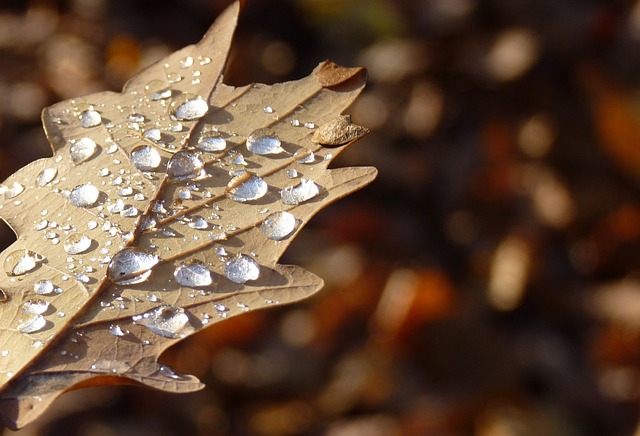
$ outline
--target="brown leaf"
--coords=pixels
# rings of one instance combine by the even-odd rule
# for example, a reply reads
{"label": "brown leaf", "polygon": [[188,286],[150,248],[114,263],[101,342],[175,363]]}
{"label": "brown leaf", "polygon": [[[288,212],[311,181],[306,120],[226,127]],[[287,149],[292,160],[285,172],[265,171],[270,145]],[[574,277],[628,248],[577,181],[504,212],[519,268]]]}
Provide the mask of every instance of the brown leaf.
{"label": "brown leaf", "polygon": [[353,124],[349,115],[342,115],[328,122],[319,127],[314,133],[312,137],[312,141],[323,145],[332,146],[342,145],[358,139],[368,133],[369,129]]}
{"label": "brown leaf", "polygon": [[7,426],[20,428],[38,417],[59,396],[69,389],[115,383],[139,384],[171,392],[191,392],[203,386],[194,376],[178,374],[156,361],[162,352],[173,344],[211,324],[251,310],[298,301],[320,290],[323,280],[298,267],[276,263],[299,229],[321,208],[370,182],[377,174],[374,168],[344,168],[327,170],[328,163],[345,147],[326,149],[310,140],[316,127],[330,122],[354,101],[366,84],[363,69],[344,69],[332,63],[328,79],[326,61],[308,77],[292,82],[270,85],[254,84],[236,88],[223,85],[221,76],[240,8],[237,2],[220,16],[200,43],[180,50],[135,76],[120,93],[104,92],[56,104],[43,112],[43,124],[55,155],[27,165],[3,183],[0,213],[19,237],[1,256],[0,286],[7,300],[0,305],[2,332],[0,336],[0,411]]}

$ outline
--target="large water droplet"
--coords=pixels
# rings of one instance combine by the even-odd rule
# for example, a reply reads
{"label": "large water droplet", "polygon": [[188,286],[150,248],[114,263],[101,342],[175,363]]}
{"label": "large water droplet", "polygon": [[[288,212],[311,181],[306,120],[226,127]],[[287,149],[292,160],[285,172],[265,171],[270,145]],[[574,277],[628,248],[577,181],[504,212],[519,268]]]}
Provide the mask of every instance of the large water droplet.
{"label": "large water droplet", "polygon": [[111,260],[108,266],[108,276],[114,283],[121,284],[133,284],[145,281],[151,273],[151,268],[157,264],[160,260],[158,256],[136,248],[125,248],[114,255]]}
{"label": "large water droplet", "polygon": [[158,151],[153,147],[145,145],[140,146],[132,150],[131,155],[131,161],[134,166],[138,169],[142,171],[154,171],[160,166],[162,159]]}
{"label": "large water droplet", "polygon": [[299,184],[282,189],[280,193],[283,203],[290,205],[296,205],[308,200],[318,195],[319,193],[319,188],[313,181],[303,178],[302,178]]}
{"label": "large water droplet", "polygon": [[201,287],[210,285],[213,282],[210,271],[204,263],[199,261],[193,261],[191,262],[182,264],[177,267],[174,272],[175,279],[180,285],[190,287]]}
{"label": "large water droplet", "polygon": [[88,160],[94,155],[97,149],[97,145],[92,139],[87,137],[83,137],[72,144],[69,150],[70,155],[74,163],[78,164]]}
{"label": "large water droplet", "polygon": [[207,102],[199,96],[193,96],[185,95],[183,99],[174,103],[173,106],[175,107],[174,116],[179,120],[186,121],[199,119],[207,113],[209,109]]}
{"label": "large water droplet", "polygon": [[259,155],[274,154],[280,153],[284,151],[281,147],[281,142],[274,130],[266,128],[261,128],[252,132],[247,139],[246,144],[248,150]]}
{"label": "large water droplet", "polygon": [[54,180],[57,175],[58,170],[55,168],[46,168],[40,172],[36,178],[36,182],[39,187],[43,187],[47,184]]}
{"label": "large water droplet", "polygon": [[142,314],[133,316],[133,322],[147,328],[158,335],[168,338],[180,338],[186,336],[192,329],[188,328],[189,319],[183,308],[166,305],[163,305],[146,312]]}
{"label": "large water droplet", "polygon": [[200,150],[211,152],[220,151],[225,149],[227,144],[225,139],[221,135],[219,132],[213,132],[205,136],[202,136],[199,140],[197,146]]}
{"label": "large water droplet", "polygon": [[10,276],[17,276],[25,274],[36,268],[44,258],[33,251],[27,250],[19,250],[11,253],[5,258],[4,265],[5,272]]}
{"label": "large water droplet", "polygon": [[259,279],[260,271],[260,265],[251,257],[244,254],[240,254],[235,257],[226,263],[225,271],[224,273],[227,278],[233,282],[240,284],[244,284],[246,281]]}
{"label": "large water droplet", "polygon": [[86,236],[79,233],[71,233],[67,238],[64,243],[64,249],[67,253],[72,255],[79,254],[86,252],[90,248],[92,243],[92,239]]}
{"label": "large water droplet", "polygon": [[69,200],[74,206],[81,207],[90,207],[96,204],[98,200],[100,195],[100,191],[96,187],[91,184],[87,183],[74,187],[69,196]]}
{"label": "large water droplet", "polygon": [[25,187],[21,184],[17,182],[13,182],[13,184],[5,190],[5,199],[12,199],[16,197],[22,193],[25,189]]}
{"label": "large water droplet", "polygon": [[172,178],[176,180],[187,180],[196,178],[200,176],[204,166],[204,163],[197,154],[187,151],[179,151],[173,155],[167,166],[167,174]]}
{"label": "large water droplet", "polygon": [[97,111],[93,110],[86,110],[81,114],[80,119],[80,125],[84,128],[90,128],[99,125],[102,121],[101,115]]}
{"label": "large water droplet", "polygon": [[30,333],[34,333],[41,330],[46,326],[46,322],[45,318],[41,315],[37,314],[33,314],[23,321],[18,325],[18,330],[22,333],[28,334]]}
{"label": "large water droplet", "polygon": [[23,312],[29,314],[43,314],[48,310],[50,303],[46,301],[39,299],[31,299],[24,302],[22,306]]}
{"label": "large water droplet", "polygon": [[34,292],[40,295],[48,295],[54,292],[55,288],[55,287],[51,281],[47,280],[40,280],[34,284]]}
{"label": "large water droplet", "polygon": [[286,211],[281,211],[270,214],[264,221],[261,227],[261,229],[267,238],[274,240],[281,240],[286,238],[296,229],[297,221],[294,215]]}
{"label": "large water droplet", "polygon": [[226,191],[227,195],[233,200],[239,202],[244,202],[258,199],[263,197],[267,193],[268,187],[267,183],[257,175],[249,173],[244,173],[231,179],[227,186]]}

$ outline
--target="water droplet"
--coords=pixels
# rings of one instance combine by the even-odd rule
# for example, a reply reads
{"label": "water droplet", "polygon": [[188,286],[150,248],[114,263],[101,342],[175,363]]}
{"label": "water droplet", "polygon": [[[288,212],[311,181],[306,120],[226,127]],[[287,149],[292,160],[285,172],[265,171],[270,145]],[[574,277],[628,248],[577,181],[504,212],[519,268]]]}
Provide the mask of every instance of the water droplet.
{"label": "water droplet", "polygon": [[92,139],[87,137],[84,137],[74,142],[73,142],[69,150],[70,155],[74,163],[77,164],[84,162],[91,158],[95,153],[97,149],[97,145]]}
{"label": "water droplet", "polygon": [[108,276],[114,283],[121,284],[133,284],[145,281],[151,273],[151,268],[157,264],[160,260],[158,256],[136,248],[125,248],[114,255],[111,260],[108,266]]}
{"label": "water droplet", "polygon": [[312,151],[305,148],[299,148],[294,154],[294,158],[297,162],[305,164],[313,163],[315,160],[315,156],[313,152]]}
{"label": "water droplet", "polygon": [[102,121],[101,115],[97,111],[93,110],[86,110],[81,114],[80,119],[80,123],[81,127],[86,128],[90,128],[99,125]]}
{"label": "water droplet", "polygon": [[33,251],[27,250],[19,250],[11,253],[5,258],[4,265],[5,272],[10,276],[17,276],[25,274],[36,268],[44,258]]}
{"label": "water droplet", "polygon": [[172,178],[176,180],[185,180],[197,178],[203,170],[204,164],[198,155],[188,151],[179,151],[173,155],[167,166],[167,174]]}
{"label": "water droplet", "polygon": [[163,305],[139,315],[135,315],[132,319],[134,323],[144,326],[153,332],[161,336],[169,338],[180,338],[185,336],[191,331],[188,327],[189,319],[183,308],[166,305]]}
{"label": "water droplet", "polygon": [[55,168],[46,168],[39,173],[36,179],[36,183],[39,187],[43,187],[47,184],[54,180],[57,175],[58,170]]}
{"label": "water droplet", "polygon": [[231,179],[227,186],[226,191],[227,195],[233,200],[239,202],[244,202],[258,199],[263,197],[267,193],[268,187],[267,183],[257,175],[249,173],[244,173]]}
{"label": "water droplet", "polygon": [[207,229],[209,227],[209,223],[203,218],[202,217],[198,217],[188,224],[189,227],[194,229],[201,230]]}
{"label": "water droplet", "polygon": [[224,273],[226,277],[234,283],[243,284],[250,280],[256,280],[260,274],[260,265],[251,257],[244,254],[240,254],[235,257],[226,263],[225,271]]}
{"label": "water droplet", "polygon": [[162,136],[160,129],[156,128],[146,130],[143,134],[145,138],[155,142],[157,142],[161,140]]}
{"label": "water droplet", "polygon": [[299,184],[282,189],[280,193],[284,204],[292,205],[296,205],[313,198],[319,194],[319,188],[313,181],[303,178],[302,178]]}
{"label": "water droplet", "polygon": [[312,122],[305,122],[304,127],[308,129],[314,129],[316,127],[314,123]]}
{"label": "water droplet", "polygon": [[134,166],[138,169],[142,171],[153,171],[157,169],[160,165],[162,159],[158,151],[154,147],[143,145],[135,148],[131,153],[131,161]]}
{"label": "water droplet", "polygon": [[18,330],[22,333],[28,334],[36,332],[42,329],[46,326],[46,322],[45,318],[41,315],[37,314],[34,314],[22,322],[18,326]]}
{"label": "water droplet", "polygon": [[118,195],[121,196],[128,197],[126,196],[131,196],[133,193],[133,188],[130,186],[125,186],[127,187],[123,187],[118,190]]}
{"label": "water droplet", "polygon": [[145,118],[143,115],[136,113],[129,115],[129,117],[128,117],[131,122],[140,123],[141,123],[145,122]]}
{"label": "water droplet", "polygon": [[119,325],[113,324],[109,326],[109,332],[113,335],[118,337],[122,337],[129,333],[129,331],[127,330],[122,330],[122,329]]}
{"label": "water droplet", "polygon": [[55,287],[51,281],[47,280],[40,280],[34,284],[34,292],[40,295],[48,295],[54,292],[55,288]]}
{"label": "water droplet", "polygon": [[179,64],[181,69],[185,69],[190,67],[193,65],[194,61],[193,57],[189,56],[187,56],[181,60]]}
{"label": "water droplet", "polygon": [[0,289],[0,303],[3,303],[8,301],[9,300],[9,296],[8,295],[4,290]]}
{"label": "water droplet", "polygon": [[295,216],[286,211],[281,211],[270,214],[264,221],[261,227],[261,229],[267,238],[274,240],[281,240],[286,238],[295,230],[297,223]]}
{"label": "water droplet", "polygon": [[220,151],[225,149],[227,144],[225,139],[221,135],[219,132],[213,132],[205,136],[201,137],[198,142],[197,147],[201,150],[209,152]]}
{"label": "water droplet", "polygon": [[281,147],[281,142],[276,133],[272,129],[262,128],[253,131],[247,139],[246,144],[248,150],[259,155],[274,154],[280,153],[284,151]]}
{"label": "water droplet", "polygon": [[288,178],[292,179],[298,177],[298,171],[294,169],[288,169],[286,173]]}
{"label": "water droplet", "polygon": [[263,109],[263,110],[265,113],[270,114],[274,112],[273,108],[269,106],[265,106]]}
{"label": "water droplet", "polygon": [[214,305],[215,310],[218,312],[226,312],[230,310],[227,306],[218,303]]}
{"label": "water droplet", "polygon": [[40,315],[44,313],[48,310],[50,303],[46,301],[39,299],[31,299],[23,302],[22,308],[23,312],[29,314],[40,314]]}
{"label": "water droplet", "polygon": [[64,243],[64,250],[69,254],[80,254],[88,251],[92,244],[93,240],[85,235],[78,233],[71,233],[67,238]]}
{"label": "water droplet", "polygon": [[5,199],[12,199],[16,197],[22,193],[25,189],[23,185],[17,182],[12,182],[14,183],[10,187],[6,189],[5,194]]}
{"label": "water droplet", "polygon": [[132,206],[127,206],[129,207],[124,208],[120,213],[121,216],[126,217],[137,217],[140,212],[136,207]]}
{"label": "water droplet", "polygon": [[208,103],[199,96],[194,96],[184,95],[183,98],[171,105],[175,107],[174,115],[178,120],[185,121],[195,120],[201,118],[208,112],[209,108]]}
{"label": "water droplet", "polygon": [[192,196],[191,191],[187,188],[179,188],[176,192],[176,197],[181,200],[188,200],[192,198]]}
{"label": "water droplet", "polygon": [[210,271],[204,263],[199,261],[193,261],[191,262],[182,264],[177,267],[174,272],[175,279],[180,285],[190,287],[198,287],[209,286],[213,282]]}
{"label": "water droplet", "polygon": [[100,195],[100,191],[96,187],[91,184],[87,183],[74,187],[69,196],[69,200],[74,206],[87,208],[95,205],[98,200]]}

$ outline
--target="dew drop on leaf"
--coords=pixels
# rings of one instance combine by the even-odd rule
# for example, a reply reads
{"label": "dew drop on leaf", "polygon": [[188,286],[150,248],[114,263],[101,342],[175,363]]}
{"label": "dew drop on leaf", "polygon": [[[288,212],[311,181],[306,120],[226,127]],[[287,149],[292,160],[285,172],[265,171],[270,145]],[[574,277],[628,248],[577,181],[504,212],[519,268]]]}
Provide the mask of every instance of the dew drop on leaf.
{"label": "dew drop on leaf", "polygon": [[17,182],[13,182],[11,186],[6,189],[5,194],[5,199],[12,199],[16,197],[22,193],[25,189],[23,185]]}
{"label": "dew drop on leaf", "polygon": [[49,183],[54,180],[57,175],[58,170],[55,168],[46,168],[40,172],[36,178],[36,184],[40,187],[44,187]]}
{"label": "dew drop on leaf", "polygon": [[100,195],[100,191],[96,187],[89,183],[74,187],[69,196],[69,200],[74,206],[87,208],[95,205],[98,200]]}
{"label": "dew drop on leaf", "polygon": [[258,199],[263,197],[266,193],[268,189],[267,183],[257,175],[249,173],[244,173],[231,179],[227,186],[226,192],[231,199],[238,202],[244,202]]}
{"label": "dew drop on leaf", "polygon": [[97,111],[93,110],[86,110],[81,114],[80,119],[80,123],[81,127],[86,128],[90,128],[99,125],[102,121],[101,115]]}
{"label": "dew drop on leaf", "polygon": [[190,329],[186,328],[188,324],[189,319],[183,308],[166,305],[163,305],[139,315],[135,315],[132,319],[134,323],[144,326],[153,332],[161,336],[169,338],[181,338],[187,335]]}
{"label": "dew drop on leaf", "polygon": [[145,145],[140,146],[132,150],[131,155],[131,161],[134,166],[138,169],[142,171],[153,171],[157,169],[160,165],[162,160],[160,155],[158,151],[153,147]]}
{"label": "dew drop on leaf", "polygon": [[302,178],[299,184],[282,189],[280,193],[284,204],[292,205],[296,205],[313,198],[319,194],[319,188],[313,181],[303,178]]}
{"label": "dew drop on leaf", "polygon": [[24,302],[22,306],[23,312],[29,314],[43,314],[48,310],[50,303],[46,301],[39,299],[31,299]]}
{"label": "dew drop on leaf", "polygon": [[188,224],[189,227],[195,229],[200,230],[204,230],[208,228],[209,224],[205,219],[201,217],[198,217]]}
{"label": "dew drop on leaf", "polygon": [[211,272],[205,264],[199,261],[193,261],[188,263],[184,263],[176,267],[174,274],[175,279],[180,285],[194,288],[195,287],[202,287],[211,285],[213,281],[211,276]]}
{"label": "dew drop on leaf", "polygon": [[274,240],[281,240],[287,238],[296,229],[297,221],[294,215],[286,211],[281,211],[270,214],[264,221],[261,227],[261,229],[267,238]]}
{"label": "dew drop on leaf", "polygon": [[266,128],[262,128],[253,131],[247,139],[246,144],[248,150],[258,155],[277,154],[284,151],[281,147],[281,142],[276,133],[272,129]]}
{"label": "dew drop on leaf", "polygon": [[21,322],[18,326],[18,330],[22,333],[28,334],[36,332],[42,329],[46,326],[46,320],[42,315],[38,314],[33,314],[25,320]]}
{"label": "dew drop on leaf", "polygon": [[200,138],[196,146],[201,150],[209,152],[220,151],[225,149],[227,144],[225,139],[221,135],[219,132],[213,132],[209,134]]}
{"label": "dew drop on leaf", "polygon": [[17,276],[25,274],[31,271],[37,267],[43,259],[43,257],[32,251],[28,250],[19,250],[11,253],[5,258],[4,265],[5,272],[10,276]]}
{"label": "dew drop on leaf", "polygon": [[54,292],[55,287],[51,281],[47,280],[40,280],[34,284],[34,291],[36,294],[43,295],[48,295]]}
{"label": "dew drop on leaf", "polygon": [[8,295],[4,290],[0,289],[0,303],[3,303],[8,301],[9,300],[9,296]]}
{"label": "dew drop on leaf", "polygon": [[159,257],[140,249],[134,248],[125,248],[114,255],[111,260],[108,266],[108,276],[110,280],[117,284],[133,284],[145,281],[151,273],[151,268],[159,262]]}
{"label": "dew drop on leaf", "polygon": [[174,103],[175,108],[174,115],[178,120],[185,121],[195,120],[201,118],[208,112],[209,108],[207,102],[198,96],[192,96],[186,95],[179,101]]}
{"label": "dew drop on leaf", "polygon": [[152,141],[157,142],[161,140],[162,136],[160,129],[156,128],[152,128],[145,131],[143,134],[144,137]]}
{"label": "dew drop on leaf", "polygon": [[313,163],[315,160],[315,156],[313,152],[312,151],[305,148],[299,148],[294,154],[294,158],[297,162],[305,164]]}
{"label": "dew drop on leaf", "polygon": [[63,246],[66,253],[74,255],[79,254],[86,252],[90,248],[92,243],[92,239],[82,234],[78,233],[71,233],[66,239]]}
{"label": "dew drop on leaf", "polygon": [[69,150],[70,155],[74,163],[78,164],[88,160],[94,155],[98,147],[96,143],[92,139],[87,137],[83,137],[72,144]]}
{"label": "dew drop on leaf", "polygon": [[109,332],[113,335],[118,337],[122,337],[126,335],[129,332],[127,331],[123,331],[121,327],[119,325],[113,324],[109,326]]}
{"label": "dew drop on leaf", "polygon": [[252,257],[244,254],[238,254],[237,256],[227,262],[224,273],[226,277],[234,283],[243,284],[248,281],[259,279],[260,271],[260,266]]}
{"label": "dew drop on leaf", "polygon": [[199,177],[204,167],[204,163],[197,154],[187,151],[179,151],[173,155],[167,166],[167,173],[172,179],[179,180],[187,180]]}

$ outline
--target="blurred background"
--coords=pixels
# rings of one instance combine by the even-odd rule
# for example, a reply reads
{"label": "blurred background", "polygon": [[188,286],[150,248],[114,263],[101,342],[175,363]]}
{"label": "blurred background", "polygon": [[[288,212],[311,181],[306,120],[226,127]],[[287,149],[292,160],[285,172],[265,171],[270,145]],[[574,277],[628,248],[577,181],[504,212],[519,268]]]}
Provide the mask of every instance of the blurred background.
{"label": "blurred background", "polygon": [[[346,66],[367,66],[370,76],[368,89],[348,112],[373,132],[342,155],[334,165],[375,165],[381,173],[372,185],[322,211],[294,241],[282,261],[301,265],[326,279],[326,288],[310,301],[230,319],[187,340],[164,356],[163,361],[208,383],[205,391],[181,396],[128,387],[88,389],[66,395],[21,435],[362,435],[640,435],[640,68],[640,0],[247,0],[225,77],[230,85],[300,79],[326,58]],[[40,109],[57,101],[106,89],[117,90],[141,68],[183,46],[198,41],[229,0],[2,0],[0,4],[0,180],[36,158],[51,155],[39,122]],[[0,231],[2,248],[15,238],[4,223]]]}

